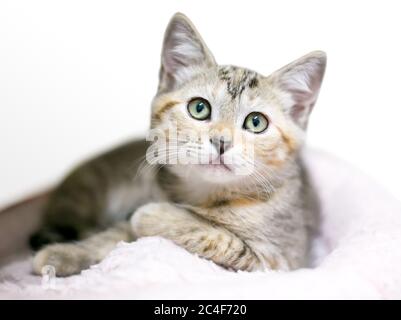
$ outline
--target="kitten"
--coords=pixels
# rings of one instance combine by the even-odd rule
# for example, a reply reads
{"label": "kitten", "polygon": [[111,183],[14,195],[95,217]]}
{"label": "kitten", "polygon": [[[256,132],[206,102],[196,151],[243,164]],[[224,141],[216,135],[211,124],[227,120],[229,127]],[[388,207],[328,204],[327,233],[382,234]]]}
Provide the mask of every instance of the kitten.
{"label": "kitten", "polygon": [[[309,184],[300,153],[303,146],[309,115],[316,101],[325,70],[326,58],[324,52],[313,52],[280,69],[267,77],[250,70],[234,66],[219,66],[193,24],[182,14],[178,13],[171,19],[165,34],[162,52],[158,91],[152,103],[151,131],[163,135],[168,143],[139,141],[129,143],[87,162],[73,171],[54,191],[47,206],[43,228],[31,238],[31,245],[39,250],[33,259],[33,271],[39,274],[45,265],[53,265],[58,276],[72,275],[100,261],[120,241],[130,241],[147,236],[161,236],[171,240],[191,252],[232,270],[290,270],[306,266],[311,235],[318,221],[316,196]],[[187,131],[206,139],[186,138]],[[170,161],[172,154],[188,161]],[[151,157],[150,147],[156,147],[158,156]],[[145,167],[135,160],[146,158]],[[253,153],[245,152],[251,145]],[[159,162],[163,155],[167,163]],[[204,162],[196,162],[202,157]]]}

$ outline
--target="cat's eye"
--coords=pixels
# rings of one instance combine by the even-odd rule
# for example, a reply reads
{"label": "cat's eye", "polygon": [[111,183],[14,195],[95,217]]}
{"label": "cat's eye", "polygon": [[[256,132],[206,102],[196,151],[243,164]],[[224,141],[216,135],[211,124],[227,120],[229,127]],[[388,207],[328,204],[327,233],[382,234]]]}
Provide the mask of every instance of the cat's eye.
{"label": "cat's eye", "polygon": [[198,120],[205,120],[210,118],[211,114],[211,107],[208,101],[202,98],[194,98],[188,103],[187,108],[190,115],[194,118]]}
{"label": "cat's eye", "polygon": [[243,128],[251,132],[256,133],[260,133],[264,132],[267,128],[269,124],[268,119],[262,113],[256,112],[251,112],[245,119],[244,123]]}

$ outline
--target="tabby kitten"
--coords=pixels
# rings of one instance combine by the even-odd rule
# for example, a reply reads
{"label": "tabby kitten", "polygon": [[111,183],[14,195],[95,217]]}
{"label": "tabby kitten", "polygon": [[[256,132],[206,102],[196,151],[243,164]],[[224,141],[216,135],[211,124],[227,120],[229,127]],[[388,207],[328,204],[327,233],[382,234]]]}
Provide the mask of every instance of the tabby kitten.
{"label": "tabby kitten", "polygon": [[[266,269],[289,270],[305,266],[312,232],[317,223],[316,199],[308,181],[300,153],[304,140],[309,115],[316,101],[325,70],[326,57],[323,52],[313,52],[280,69],[267,77],[245,68],[218,65],[210,51],[193,25],[183,14],[177,13],[168,24],[163,44],[158,91],[152,103],[151,130],[166,137],[167,143],[135,141],[117,148],[86,163],[74,170],[53,192],[46,209],[43,228],[31,238],[32,247],[39,249],[33,260],[33,271],[39,274],[44,266],[53,265],[58,276],[66,276],[75,274],[104,258],[119,241],[130,241],[147,236],[161,236],[171,240],[191,252],[232,270],[262,270]],[[189,161],[159,161],[161,156],[169,160],[172,155],[179,155]],[[207,139],[184,139],[189,131]],[[158,147],[158,156],[149,157],[149,146]],[[136,160],[146,158],[145,167]],[[253,146],[253,153],[245,152],[248,146]],[[201,156],[207,162],[197,162]],[[175,130],[176,137],[170,133]]]}

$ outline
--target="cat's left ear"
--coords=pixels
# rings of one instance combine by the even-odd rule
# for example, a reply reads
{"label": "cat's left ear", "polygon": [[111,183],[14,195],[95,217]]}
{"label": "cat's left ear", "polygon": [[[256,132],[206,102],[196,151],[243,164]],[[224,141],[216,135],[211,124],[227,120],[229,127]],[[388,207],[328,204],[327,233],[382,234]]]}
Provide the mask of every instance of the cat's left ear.
{"label": "cat's left ear", "polygon": [[321,51],[315,51],[308,54],[280,69],[270,76],[274,84],[287,93],[288,93],[291,101],[287,101],[285,108],[285,110],[290,116],[301,128],[306,129],[309,116],[318,97],[325,70],[327,57],[325,53]]}
{"label": "cat's left ear", "polygon": [[165,33],[162,51],[160,75],[159,92],[167,91],[172,89],[192,76],[196,72],[202,69],[216,65],[215,59],[192,23],[183,13],[176,13],[170,21]]}

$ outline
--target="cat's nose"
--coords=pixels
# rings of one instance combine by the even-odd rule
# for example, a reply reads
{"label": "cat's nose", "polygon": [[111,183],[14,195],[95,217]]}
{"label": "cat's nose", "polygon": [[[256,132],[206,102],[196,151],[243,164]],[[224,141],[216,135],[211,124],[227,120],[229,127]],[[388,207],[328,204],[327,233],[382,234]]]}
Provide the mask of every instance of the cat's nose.
{"label": "cat's nose", "polygon": [[210,138],[210,142],[216,149],[219,153],[219,155],[221,155],[225,153],[228,149],[232,147],[232,142],[230,139],[226,139],[222,137],[217,137],[219,138]]}

